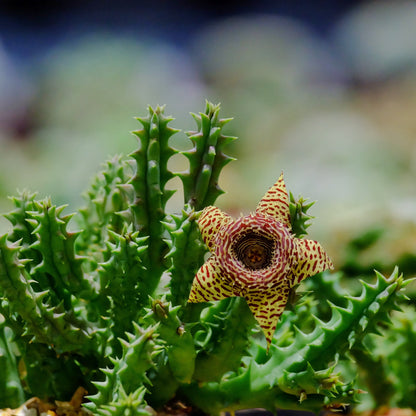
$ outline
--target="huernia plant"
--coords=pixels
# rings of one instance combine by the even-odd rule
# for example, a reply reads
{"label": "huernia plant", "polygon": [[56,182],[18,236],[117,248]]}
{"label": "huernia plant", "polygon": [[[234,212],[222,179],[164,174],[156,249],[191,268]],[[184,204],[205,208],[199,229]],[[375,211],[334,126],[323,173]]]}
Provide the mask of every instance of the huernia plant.
{"label": "huernia plant", "polygon": [[[218,184],[221,171],[232,158],[225,153],[225,147],[235,138],[224,135],[223,128],[231,120],[219,118],[219,106],[207,103],[204,112],[192,115],[197,123],[196,131],[187,133],[194,147],[182,153],[188,160],[190,168],[181,173],[170,172],[168,161],[177,151],[170,145],[171,137],[178,131],[170,126],[173,119],[164,115],[164,107],[149,108],[147,116],[138,119],[142,129],[135,132],[140,146],[129,158],[113,157],[95,178],[86,194],[87,205],[75,216],[63,214],[65,206],[56,207],[50,199],[37,199],[35,194],[24,192],[12,199],[15,209],[5,216],[13,226],[12,232],[0,237],[0,406],[16,407],[33,394],[45,399],[66,400],[80,385],[89,391],[85,406],[96,415],[146,415],[155,411],[176,412],[181,409],[187,412],[215,414],[247,408],[322,410],[341,407],[357,401],[362,392],[347,368],[354,365],[353,356],[363,369],[370,361],[367,344],[379,330],[379,322],[388,327],[390,313],[403,298],[401,290],[406,284],[396,270],[388,279],[377,273],[375,284],[362,283],[361,293],[355,296],[339,291],[339,275],[328,273],[333,264],[319,243],[305,238],[311,204],[288,193],[282,175],[261,200],[253,214],[233,219],[213,205],[222,191]],[[183,181],[184,205],[180,213],[166,213],[166,204],[173,192],[166,183],[176,175]],[[303,279],[307,293],[292,301],[296,287]],[[70,231],[77,224],[79,231]]]}

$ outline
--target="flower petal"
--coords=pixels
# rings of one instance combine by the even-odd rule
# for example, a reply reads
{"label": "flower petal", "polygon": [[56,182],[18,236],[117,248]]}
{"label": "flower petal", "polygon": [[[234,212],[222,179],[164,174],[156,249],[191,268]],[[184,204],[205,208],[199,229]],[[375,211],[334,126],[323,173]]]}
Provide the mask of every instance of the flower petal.
{"label": "flower petal", "polygon": [[215,257],[211,256],[201,267],[197,273],[194,279],[189,297],[188,302],[193,303],[221,300],[225,298],[235,296],[230,285],[223,279],[219,276],[217,263]]}
{"label": "flower petal", "polygon": [[304,239],[296,239],[297,250],[298,254],[298,263],[292,271],[294,276],[292,282],[292,287],[304,279],[311,276],[328,269],[333,269],[333,265],[332,262],[320,244],[316,241]]}
{"label": "flower petal", "polygon": [[257,207],[256,212],[265,215],[271,216],[291,229],[290,217],[289,202],[289,198],[283,178],[283,172],[279,178],[277,182],[273,185],[263,197],[260,201]]}
{"label": "flower petal", "polygon": [[215,237],[221,226],[227,223],[232,219],[229,215],[224,213],[218,208],[214,206],[208,206],[203,210],[201,215],[198,221],[198,225],[200,229],[203,239],[208,248],[212,252],[215,246],[214,241]]}
{"label": "flower petal", "polygon": [[271,342],[279,319],[285,308],[289,295],[290,290],[288,286],[281,286],[270,290],[254,293],[256,292],[250,292],[244,296],[251,311],[258,322],[266,338],[268,349]]}

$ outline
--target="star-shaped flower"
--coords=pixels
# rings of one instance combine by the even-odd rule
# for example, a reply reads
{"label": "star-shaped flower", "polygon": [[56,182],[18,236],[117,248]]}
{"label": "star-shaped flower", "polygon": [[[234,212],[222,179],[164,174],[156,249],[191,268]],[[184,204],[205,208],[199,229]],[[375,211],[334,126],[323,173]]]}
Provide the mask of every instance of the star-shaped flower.
{"label": "star-shaped flower", "polygon": [[205,207],[199,219],[198,223],[203,239],[212,255],[202,266],[195,276],[188,301],[192,303],[215,301],[230,297],[244,297],[264,333],[269,347],[279,319],[285,308],[291,289],[306,278],[333,267],[332,263],[320,244],[316,241],[296,238],[291,232],[289,200],[282,174],[276,183],[264,196],[259,203],[254,214],[243,216],[235,220],[214,206]]}

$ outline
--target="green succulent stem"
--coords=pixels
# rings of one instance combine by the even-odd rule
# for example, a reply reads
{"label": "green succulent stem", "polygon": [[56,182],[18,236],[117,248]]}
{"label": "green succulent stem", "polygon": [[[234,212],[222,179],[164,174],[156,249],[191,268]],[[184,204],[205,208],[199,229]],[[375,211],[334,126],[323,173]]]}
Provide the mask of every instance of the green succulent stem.
{"label": "green succulent stem", "polygon": [[137,321],[148,302],[148,296],[153,292],[153,287],[149,287],[148,282],[145,278],[146,272],[143,259],[147,246],[147,237],[139,237],[139,232],[127,232],[122,235],[109,231],[109,236],[114,243],[107,241],[108,256],[109,260],[98,265],[98,273],[100,285],[100,310],[103,317],[111,323],[113,348],[119,353],[119,338],[125,338],[126,333],[133,331],[133,323]]}
{"label": "green succulent stem", "polygon": [[[199,268],[204,262],[204,257],[207,252],[206,247],[202,240],[200,232],[197,223],[198,215],[193,208],[186,205],[182,211],[181,215],[171,215],[172,222],[166,223],[166,228],[170,236],[170,250],[167,256],[171,263],[169,270],[170,275],[169,288],[169,300],[175,305],[180,305],[185,306],[187,302],[194,277]],[[188,311],[192,308],[189,305]]]}
{"label": "green succulent stem", "polygon": [[350,352],[356,363],[360,371],[360,376],[363,378],[364,382],[375,401],[376,407],[379,407],[389,405],[394,394],[394,387],[392,382],[389,378],[387,374],[383,363],[381,357],[372,354],[369,350],[362,348],[352,348]]}
{"label": "green succulent stem", "polygon": [[174,192],[165,188],[166,184],[174,175],[168,168],[168,160],[177,152],[169,144],[170,137],[178,131],[168,125],[173,119],[164,115],[164,107],[158,106],[154,109],[148,106],[148,115],[137,119],[142,125],[142,129],[133,132],[137,137],[140,143],[140,148],[131,154],[136,163],[136,171],[130,182],[134,189],[135,196],[130,208],[133,215],[134,227],[139,231],[140,235],[148,237],[148,247],[145,262],[148,284],[156,288],[160,278],[165,269],[165,256],[169,247],[163,238],[164,228],[162,223],[165,218],[165,204]]}
{"label": "green succulent stem", "polygon": [[308,210],[313,206],[315,202],[307,203],[307,200],[301,197],[298,199],[295,198],[291,192],[289,195],[289,202],[290,220],[291,224],[292,232],[296,237],[300,238],[307,234],[307,228],[311,225],[310,220],[314,218],[308,214]]}
{"label": "green succulent stem", "polygon": [[188,132],[187,134],[194,145],[193,149],[181,153],[189,159],[189,170],[179,175],[183,183],[184,191],[185,203],[197,211],[201,210],[205,207],[213,204],[219,195],[224,192],[219,186],[219,176],[224,166],[234,159],[224,153],[224,147],[236,138],[222,134],[222,129],[232,119],[223,119],[219,118],[220,104],[215,105],[207,101],[204,113],[192,114],[197,126],[197,131]]}
{"label": "green succulent stem", "polygon": [[228,298],[209,308],[199,322],[203,328],[196,335],[202,338],[200,342],[201,348],[196,360],[194,379],[202,382],[219,381],[225,372],[236,371],[240,368],[243,357],[248,354],[249,341],[249,335],[253,326],[256,324],[252,314],[243,298]]}
{"label": "green succulent stem", "polygon": [[90,340],[88,325],[80,320],[72,313],[65,312],[64,308],[59,305],[56,307],[48,306],[44,301],[49,292],[36,292],[31,286],[29,277],[24,267],[24,262],[16,257],[20,247],[16,244],[8,245],[5,235],[0,238],[0,282],[2,291],[0,295],[10,300],[9,304],[12,312],[20,316],[24,323],[26,333],[32,335],[34,340],[54,346],[57,351],[61,353],[69,351],[82,351],[84,347],[89,350],[96,347]]}
{"label": "green succulent stem", "polygon": [[158,323],[158,331],[160,335],[166,355],[168,365],[173,376],[180,383],[190,383],[194,374],[196,353],[192,335],[185,326],[178,316],[178,311],[180,310],[180,306],[173,307],[162,298],[161,300],[153,300],[152,305],[152,311],[147,319]]}
{"label": "green succulent stem", "polygon": [[122,233],[126,224],[125,220],[120,213],[125,212],[128,208],[131,202],[131,197],[127,191],[125,186],[130,178],[132,172],[132,168],[129,162],[120,155],[116,155],[105,163],[102,170],[94,177],[89,189],[83,195],[87,204],[78,211],[82,215],[77,218],[81,231],[80,235],[76,242],[77,250],[85,256],[91,259],[91,257],[99,261],[108,260],[102,258],[102,246],[107,239],[111,239],[108,232]]}
{"label": "green succulent stem", "polygon": [[25,397],[22,384],[19,376],[18,365],[16,357],[12,350],[13,346],[13,342],[10,335],[4,326],[5,325],[0,325],[0,367],[2,371],[2,375],[0,379],[0,407],[17,407],[24,401]]}
{"label": "green succulent stem", "polygon": [[[327,364],[336,361],[338,356],[344,354],[354,346],[359,344],[367,332],[377,332],[377,324],[388,321],[387,311],[395,308],[395,302],[401,298],[400,290],[406,285],[396,269],[388,279],[379,274],[374,285],[362,282],[363,289],[360,297],[348,297],[349,304],[346,309],[331,303],[332,317],[328,322],[318,321],[313,332],[305,333],[294,326],[294,338],[290,344],[282,347],[272,344],[269,358],[264,362],[257,363],[252,357],[235,376],[213,383],[198,386],[199,394],[194,398],[193,394],[196,386],[192,384],[186,391],[197,406],[213,414],[217,414],[224,408],[230,411],[260,405],[270,410],[278,408],[303,409],[318,411],[322,404],[329,405],[333,402],[348,404],[357,401],[357,392],[348,384],[342,383],[337,376],[333,374],[334,368]],[[218,397],[223,397],[225,402],[218,403]],[[320,407],[316,408],[316,403],[320,403]],[[217,400],[212,400],[215,395]]]}

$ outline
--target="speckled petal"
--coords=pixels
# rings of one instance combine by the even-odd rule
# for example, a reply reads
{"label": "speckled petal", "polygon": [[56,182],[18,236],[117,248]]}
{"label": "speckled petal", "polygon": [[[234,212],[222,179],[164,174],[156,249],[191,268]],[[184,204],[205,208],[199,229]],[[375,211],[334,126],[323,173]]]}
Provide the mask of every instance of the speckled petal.
{"label": "speckled petal", "polygon": [[211,256],[201,267],[197,273],[194,279],[189,297],[188,302],[193,303],[214,301],[221,300],[225,298],[235,296],[229,284],[218,275],[218,268],[215,257]]}
{"label": "speckled petal", "polygon": [[298,254],[298,260],[297,264],[292,271],[293,273],[292,287],[306,278],[328,269],[333,269],[333,265],[332,262],[320,244],[316,241],[304,239],[296,239],[297,250]]}
{"label": "speckled petal", "polygon": [[289,199],[285,184],[283,178],[283,172],[279,178],[277,182],[273,185],[263,197],[260,201],[257,207],[256,212],[260,213],[264,215],[268,215],[273,217],[280,222],[290,229],[291,229],[290,216],[289,203]]}
{"label": "speckled petal", "polygon": [[285,308],[289,295],[290,291],[288,287],[281,287],[275,288],[266,292],[253,292],[245,295],[246,300],[254,316],[258,322],[266,338],[268,347],[269,347],[279,319]]}
{"label": "speckled petal", "polygon": [[208,206],[203,210],[198,222],[199,227],[204,241],[210,251],[213,252],[215,246],[214,241],[215,237],[221,226],[227,223],[233,219],[229,215],[224,213],[218,208],[214,206]]}

